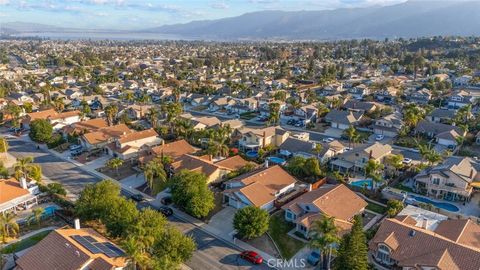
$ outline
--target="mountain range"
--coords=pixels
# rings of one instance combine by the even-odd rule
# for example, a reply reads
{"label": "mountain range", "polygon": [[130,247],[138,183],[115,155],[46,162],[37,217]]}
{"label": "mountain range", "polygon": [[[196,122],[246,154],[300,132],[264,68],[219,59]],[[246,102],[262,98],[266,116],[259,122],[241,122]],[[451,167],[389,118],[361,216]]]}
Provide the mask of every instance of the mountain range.
{"label": "mountain range", "polygon": [[[362,8],[346,8],[331,10],[309,11],[278,11],[270,10],[248,13],[238,16],[214,20],[194,21],[183,24],[176,24],[124,32],[128,33],[143,33],[165,35],[173,35],[193,39],[222,40],[329,40],[367,38],[377,39],[403,37],[408,38],[412,37],[446,35],[471,36],[480,36],[480,1],[437,0],[427,1],[411,1],[389,6],[374,6]],[[13,23],[2,23],[0,32],[9,33],[36,32],[106,32],[111,31],[119,33],[123,31],[109,30],[94,30],[58,27],[47,25],[17,22]]]}

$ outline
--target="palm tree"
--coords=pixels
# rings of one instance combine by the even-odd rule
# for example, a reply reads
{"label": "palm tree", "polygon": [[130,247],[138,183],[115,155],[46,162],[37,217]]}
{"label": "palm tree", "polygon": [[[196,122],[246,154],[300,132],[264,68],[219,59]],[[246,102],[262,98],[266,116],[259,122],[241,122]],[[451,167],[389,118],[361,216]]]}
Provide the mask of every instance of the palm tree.
{"label": "palm tree", "polygon": [[149,108],[148,111],[147,115],[150,122],[150,123],[154,129],[156,128],[158,121],[158,115],[159,113],[157,109],[153,107],[151,108]]}
{"label": "palm tree", "polygon": [[334,217],[324,216],[322,218],[314,221],[310,230],[311,240],[309,244],[310,248],[320,250],[322,257],[322,269],[330,269],[330,262],[332,250],[332,245],[339,243],[340,240],[337,234],[338,230],[335,225],[335,221]]}
{"label": "palm tree", "polygon": [[44,214],[45,211],[44,208],[39,207],[32,210],[32,214],[28,219],[29,224],[30,222],[34,221],[36,225],[39,225],[43,214]]}
{"label": "palm tree", "polygon": [[351,125],[345,130],[345,134],[349,140],[349,147],[351,147],[352,142],[354,143],[358,138],[357,130]]}
{"label": "palm tree", "polygon": [[191,136],[194,130],[191,121],[186,119],[176,119],[174,122],[174,130],[177,137],[187,139],[187,140],[191,139]]}
{"label": "palm tree", "polygon": [[373,159],[369,159],[366,165],[365,166],[365,172],[366,176],[372,178],[373,182],[376,183],[382,181],[382,176],[381,171],[383,170],[384,166],[384,165],[377,161]]}
{"label": "palm tree", "polygon": [[144,166],[143,170],[145,179],[152,193],[156,195],[157,193],[161,191],[161,188],[163,184],[167,182],[167,173],[166,173],[164,164],[162,163],[162,159],[157,158],[150,161]]}
{"label": "palm tree", "polygon": [[395,175],[399,172],[397,171],[403,167],[403,156],[401,155],[391,154],[386,157],[385,163],[389,165],[395,169]]}
{"label": "palm tree", "polygon": [[140,269],[140,270],[147,269],[149,264],[150,259],[145,250],[143,243],[137,239],[133,236],[130,236],[122,242],[122,246],[127,255],[129,256],[132,261],[132,268],[133,270]]}
{"label": "palm tree", "polygon": [[17,179],[19,180],[20,176],[21,177],[27,178],[29,174],[33,169],[34,166],[33,161],[33,157],[25,157],[23,158],[17,158],[17,162],[15,163],[13,167],[16,175],[18,176]]}
{"label": "palm tree", "polygon": [[8,149],[9,147],[8,142],[5,137],[0,137],[0,152],[4,157],[5,160],[7,155]]}
{"label": "palm tree", "polygon": [[123,165],[124,161],[121,159],[117,157],[109,160],[106,165],[110,168],[116,170],[117,177],[119,174],[119,173],[118,169]]}
{"label": "palm tree", "polygon": [[18,234],[19,230],[19,226],[16,221],[15,218],[15,214],[10,212],[6,213],[4,212],[0,217],[0,224],[2,231],[2,239],[5,244],[6,240],[6,239],[12,236],[16,236]]}
{"label": "palm tree", "polygon": [[106,106],[104,110],[107,117],[107,121],[110,126],[113,125],[114,120],[116,115],[117,115],[118,111],[118,107],[114,104],[109,104],[111,105]]}
{"label": "palm tree", "polygon": [[59,98],[57,99],[55,99],[53,103],[53,106],[57,112],[62,112],[65,108],[65,104],[63,100],[64,99]]}
{"label": "palm tree", "polygon": [[209,144],[207,151],[208,152],[212,155],[216,157],[222,156],[224,157],[228,156],[229,152],[229,147],[225,144],[225,140],[223,139],[219,141],[210,141]]}

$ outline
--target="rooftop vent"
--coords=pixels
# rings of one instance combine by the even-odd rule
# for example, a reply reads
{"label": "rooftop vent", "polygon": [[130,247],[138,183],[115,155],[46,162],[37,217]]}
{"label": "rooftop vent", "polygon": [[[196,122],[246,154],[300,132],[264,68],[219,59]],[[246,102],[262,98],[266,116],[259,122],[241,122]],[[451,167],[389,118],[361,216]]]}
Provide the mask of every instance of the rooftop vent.
{"label": "rooftop vent", "polygon": [[411,237],[414,237],[416,233],[416,231],[415,230],[411,230],[409,233],[410,238]]}

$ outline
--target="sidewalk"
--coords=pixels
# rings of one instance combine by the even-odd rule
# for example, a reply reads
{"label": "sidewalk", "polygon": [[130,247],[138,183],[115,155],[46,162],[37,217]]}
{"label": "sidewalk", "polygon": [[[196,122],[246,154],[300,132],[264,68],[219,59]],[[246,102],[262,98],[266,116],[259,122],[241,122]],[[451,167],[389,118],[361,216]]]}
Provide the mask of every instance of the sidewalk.
{"label": "sidewalk", "polygon": [[174,209],[174,216],[178,218],[188,222],[196,226],[206,232],[216,237],[239,250],[251,250],[256,252],[262,256],[265,261],[273,260],[277,260],[279,258],[274,257],[269,254],[257,249],[250,245],[238,239],[234,239],[231,235],[227,235],[207,224],[181,211],[174,207],[170,207]]}

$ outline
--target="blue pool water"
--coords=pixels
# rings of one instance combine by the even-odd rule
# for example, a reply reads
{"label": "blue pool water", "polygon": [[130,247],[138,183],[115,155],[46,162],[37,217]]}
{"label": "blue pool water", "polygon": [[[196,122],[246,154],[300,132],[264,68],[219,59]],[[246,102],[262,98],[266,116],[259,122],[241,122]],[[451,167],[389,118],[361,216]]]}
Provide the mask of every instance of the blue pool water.
{"label": "blue pool water", "polygon": [[444,209],[448,211],[454,212],[458,212],[459,210],[460,209],[456,206],[450,203],[442,202],[436,202],[431,200],[427,198],[422,197],[413,195],[408,196],[412,198],[415,200],[415,201],[425,203],[431,204],[436,207]]}
{"label": "blue pool water", "polygon": [[368,187],[366,188],[371,190],[373,187],[373,181],[370,179],[366,179],[362,180],[359,180],[351,182],[350,185],[363,188],[364,186]]}
{"label": "blue pool water", "polygon": [[246,152],[246,156],[250,158],[254,158],[258,157],[258,151],[251,150],[251,151]]}
{"label": "blue pool water", "polygon": [[266,158],[271,162],[277,164],[283,164],[287,161],[285,159],[278,157],[273,156]]}
{"label": "blue pool water", "polygon": [[45,207],[44,211],[43,216],[48,217],[53,215],[55,211],[55,210],[59,209],[59,207],[55,205],[53,205]]}

